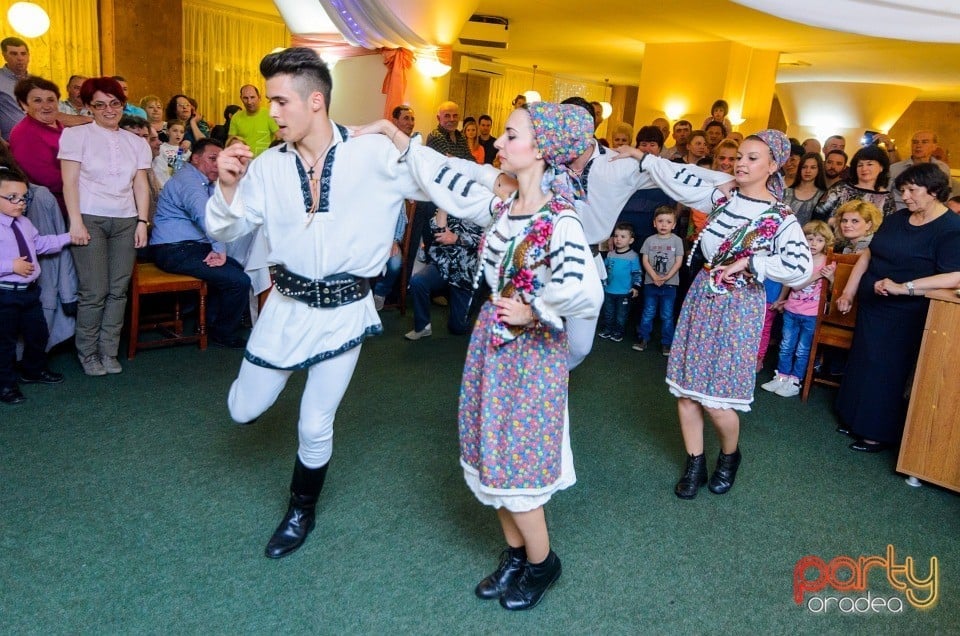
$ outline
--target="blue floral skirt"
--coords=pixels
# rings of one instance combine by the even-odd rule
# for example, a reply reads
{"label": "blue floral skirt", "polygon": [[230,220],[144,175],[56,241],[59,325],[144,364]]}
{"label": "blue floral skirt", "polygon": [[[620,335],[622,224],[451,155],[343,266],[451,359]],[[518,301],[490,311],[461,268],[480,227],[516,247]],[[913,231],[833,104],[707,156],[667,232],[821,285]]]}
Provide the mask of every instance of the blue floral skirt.
{"label": "blue floral skirt", "polygon": [[765,297],[762,285],[754,284],[722,294],[714,293],[709,286],[709,272],[701,270],[697,275],[683,303],[668,364],[666,381],[673,396],[691,398],[707,407],[749,411],[754,395],[756,358],[764,321]]}

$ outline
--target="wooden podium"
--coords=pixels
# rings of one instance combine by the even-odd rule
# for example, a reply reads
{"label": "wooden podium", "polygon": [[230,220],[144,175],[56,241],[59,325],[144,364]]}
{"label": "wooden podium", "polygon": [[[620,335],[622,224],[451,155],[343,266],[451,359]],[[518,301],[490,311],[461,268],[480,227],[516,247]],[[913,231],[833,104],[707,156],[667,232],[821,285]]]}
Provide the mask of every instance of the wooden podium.
{"label": "wooden podium", "polygon": [[952,490],[960,492],[960,298],[954,290],[937,290],[926,294],[931,300],[919,355],[897,467],[897,471]]}

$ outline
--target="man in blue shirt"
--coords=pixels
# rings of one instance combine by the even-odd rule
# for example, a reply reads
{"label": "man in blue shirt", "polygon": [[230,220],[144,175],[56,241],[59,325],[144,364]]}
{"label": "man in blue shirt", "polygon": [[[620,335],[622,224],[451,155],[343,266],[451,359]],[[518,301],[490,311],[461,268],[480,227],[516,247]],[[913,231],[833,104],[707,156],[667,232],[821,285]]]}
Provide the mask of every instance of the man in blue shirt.
{"label": "man in blue shirt", "polygon": [[128,86],[126,79],[123,77],[118,75],[113,77],[120,85],[124,93],[124,96],[126,100],[123,111],[123,115],[129,115],[148,119],[146,111],[140,107],[130,102]]}
{"label": "man in blue shirt", "polygon": [[0,50],[6,63],[0,70],[0,135],[7,140],[12,129],[26,115],[20,107],[14,95],[14,87],[18,81],[28,76],[28,68],[30,57],[28,46],[23,40],[15,37],[8,37],[0,41]]}
{"label": "man in blue shirt", "polygon": [[245,348],[245,340],[238,335],[242,315],[248,299],[251,282],[240,263],[226,255],[225,245],[211,240],[207,235],[205,224],[206,203],[212,193],[217,174],[217,157],[222,149],[219,142],[206,138],[196,142],[189,162],[167,182],[160,194],[150,240],[157,266],[167,272],[189,275],[206,281],[208,285],[207,323],[213,344],[230,348]]}

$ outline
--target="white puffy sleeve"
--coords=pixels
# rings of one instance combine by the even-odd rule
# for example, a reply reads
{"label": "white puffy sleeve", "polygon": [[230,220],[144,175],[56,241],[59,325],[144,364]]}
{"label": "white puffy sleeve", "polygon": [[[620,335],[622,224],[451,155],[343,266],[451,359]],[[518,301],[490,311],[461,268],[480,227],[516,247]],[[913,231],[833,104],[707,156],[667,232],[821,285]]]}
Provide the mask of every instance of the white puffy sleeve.
{"label": "white puffy sleeve", "polygon": [[454,158],[449,158],[423,145],[419,136],[411,139],[408,149],[402,157],[423,192],[438,207],[457,217],[486,228],[493,219],[493,206],[499,199],[493,194],[492,190],[499,171],[491,166],[486,166]]}
{"label": "white puffy sleeve", "polygon": [[568,211],[559,215],[554,224],[550,245],[551,277],[537,297],[532,302],[533,309],[539,320],[551,328],[558,331],[563,329],[562,317],[593,318],[598,316],[603,300],[603,291],[597,269],[593,264],[580,221],[574,212]]}
{"label": "white puffy sleeve", "polygon": [[812,273],[812,257],[801,226],[795,216],[791,214],[782,221],[773,240],[773,247],[770,253],[755,254],[750,260],[750,268],[761,282],[766,279],[781,283],[787,286],[796,286],[807,281]]}
{"label": "white puffy sleeve", "polygon": [[684,164],[677,163],[647,154],[640,161],[640,170],[644,173],[662,190],[671,198],[687,206],[700,210],[708,210],[712,209],[716,194],[715,187],[732,180],[731,175]]}
{"label": "white puffy sleeve", "polygon": [[218,182],[206,205],[206,228],[208,235],[216,241],[231,242],[254,231],[263,224],[265,195],[264,188],[264,176],[262,172],[263,161],[253,161],[249,166],[248,171],[240,181],[231,205],[226,203]]}

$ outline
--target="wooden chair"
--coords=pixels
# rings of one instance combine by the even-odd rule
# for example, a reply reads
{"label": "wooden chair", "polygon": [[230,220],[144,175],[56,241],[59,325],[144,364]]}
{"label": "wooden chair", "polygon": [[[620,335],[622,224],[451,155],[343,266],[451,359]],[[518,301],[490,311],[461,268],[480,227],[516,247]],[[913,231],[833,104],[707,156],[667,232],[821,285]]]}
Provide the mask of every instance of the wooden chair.
{"label": "wooden chair", "polygon": [[402,259],[401,264],[400,285],[398,297],[398,302],[392,303],[386,303],[383,307],[398,308],[401,316],[405,316],[407,304],[406,300],[407,296],[407,289],[409,281],[407,263],[409,258],[415,258],[416,254],[410,254],[410,248],[413,216],[416,208],[416,202],[407,200],[405,204],[405,210],[407,217],[407,223],[402,242],[401,249]]}
{"label": "wooden chair", "polygon": [[830,253],[826,264],[836,263],[833,286],[826,279],[822,279],[818,313],[801,399],[806,401],[813,384],[816,383],[839,388],[839,383],[828,379],[814,376],[814,365],[823,345],[847,350],[851,349],[857,310],[857,301],[855,296],[850,311],[844,315],[836,308],[836,300],[841,296],[856,262],[859,258],[859,254],[838,254]]}
{"label": "wooden chair", "polygon": [[[138,262],[134,267],[131,282],[130,305],[130,329],[128,351],[128,359],[133,359],[139,349],[197,342],[201,350],[207,349],[206,314],[207,282],[187,275],[173,274],[162,271],[155,264]],[[140,311],[141,297],[146,295],[183,292],[185,291],[197,291],[199,304],[197,322],[197,333],[192,335],[184,335],[179,294],[174,297],[173,313],[141,316]],[[147,331],[159,331],[163,336],[159,339],[141,340],[140,334]]]}

